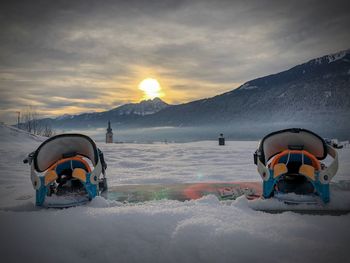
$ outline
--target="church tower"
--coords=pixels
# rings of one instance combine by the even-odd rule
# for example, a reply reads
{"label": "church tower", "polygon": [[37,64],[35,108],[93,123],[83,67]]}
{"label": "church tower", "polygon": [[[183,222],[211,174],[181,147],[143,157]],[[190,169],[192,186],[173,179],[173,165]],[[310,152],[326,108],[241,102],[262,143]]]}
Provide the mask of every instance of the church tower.
{"label": "church tower", "polygon": [[113,134],[110,121],[108,121],[108,126],[106,136],[106,143],[113,143]]}

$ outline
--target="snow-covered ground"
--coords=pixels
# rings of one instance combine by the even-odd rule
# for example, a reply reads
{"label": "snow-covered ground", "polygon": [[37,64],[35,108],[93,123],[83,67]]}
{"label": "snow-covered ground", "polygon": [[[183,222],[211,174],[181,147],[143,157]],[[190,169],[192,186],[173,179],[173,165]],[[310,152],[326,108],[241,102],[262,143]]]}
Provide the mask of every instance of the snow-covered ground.
{"label": "snow-covered ground", "polygon": [[165,183],[223,181],[232,181],[238,179],[254,181],[259,180],[253,160],[253,153],[257,146],[257,142],[227,142],[226,147],[218,147],[216,141],[200,141],[202,142],[182,143],[174,143],[166,144],[162,143],[154,144],[101,144],[100,146],[104,153],[108,164],[108,173],[111,184],[126,184]]}
{"label": "snow-covered ground", "polygon": [[[244,197],[230,203],[220,203],[214,196],[208,196],[199,200],[184,202],[163,200],[133,205],[125,205],[100,198],[96,198],[86,206],[60,210],[34,208],[34,195],[29,176],[29,166],[22,163],[23,159],[40,144],[43,138],[38,138],[5,126],[0,126],[0,248],[1,262],[176,262],[348,262],[350,257],[348,250],[350,242],[350,215],[330,216],[302,215],[290,212],[279,214],[269,214],[252,210]],[[258,142],[228,142],[226,147],[218,147],[216,142],[206,141],[180,144],[124,144],[98,145],[104,152],[108,167],[107,173],[110,185],[133,184],[214,181],[253,181],[260,180],[251,157]],[[340,160],[340,169],[334,180],[350,180],[350,148],[339,150]]]}

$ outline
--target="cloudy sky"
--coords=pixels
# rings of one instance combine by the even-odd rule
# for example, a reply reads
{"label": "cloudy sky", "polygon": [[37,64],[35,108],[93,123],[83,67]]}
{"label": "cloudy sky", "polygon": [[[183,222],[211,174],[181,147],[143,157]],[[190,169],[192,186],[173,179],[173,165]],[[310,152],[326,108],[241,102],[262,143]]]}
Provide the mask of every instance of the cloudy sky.
{"label": "cloudy sky", "polygon": [[170,103],[180,103],[216,95],[233,89],[248,80],[284,70],[313,58],[350,48],[350,18],[348,1],[259,1],[185,1],[179,0],[145,1],[78,1],[18,1],[0,1],[0,121],[12,123],[16,120],[15,112],[31,105],[44,116],[55,116],[63,114],[107,110],[125,103],[141,101],[143,94],[138,88],[139,82],[148,77],[156,78],[162,87],[163,99]]}

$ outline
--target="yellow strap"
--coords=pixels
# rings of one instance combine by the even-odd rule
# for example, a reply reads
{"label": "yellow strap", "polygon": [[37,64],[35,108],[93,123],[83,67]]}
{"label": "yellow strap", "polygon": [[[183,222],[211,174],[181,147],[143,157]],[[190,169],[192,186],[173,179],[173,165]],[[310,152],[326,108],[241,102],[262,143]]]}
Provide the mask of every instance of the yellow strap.
{"label": "yellow strap", "polygon": [[73,170],[72,177],[73,177],[80,180],[81,181],[86,182],[86,171],[84,169],[80,168],[76,168]]}
{"label": "yellow strap", "polygon": [[315,181],[315,170],[313,166],[304,164],[299,168],[299,174],[303,175],[309,178],[314,181]]}
{"label": "yellow strap", "polygon": [[46,172],[45,177],[45,186],[56,180],[58,177],[58,176],[55,170],[50,170]]}
{"label": "yellow strap", "polygon": [[274,168],[274,178],[275,178],[283,174],[286,174],[288,171],[287,166],[283,163],[279,163],[275,165]]}

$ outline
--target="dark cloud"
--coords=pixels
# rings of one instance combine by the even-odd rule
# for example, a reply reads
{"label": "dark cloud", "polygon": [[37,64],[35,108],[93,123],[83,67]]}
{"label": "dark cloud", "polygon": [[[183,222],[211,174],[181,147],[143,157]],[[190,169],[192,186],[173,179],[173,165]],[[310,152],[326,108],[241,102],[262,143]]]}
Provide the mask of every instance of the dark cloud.
{"label": "dark cloud", "polygon": [[[157,1],[93,1],[89,0],[61,1],[15,1],[0,1],[0,102],[2,113],[0,118],[7,121],[6,112],[23,106],[31,101],[43,109],[57,109],[74,106],[83,110],[89,106],[103,110],[121,103],[134,101],[137,82],[144,78],[143,72],[150,72],[166,82],[167,94],[178,94],[177,98],[166,98],[172,102],[178,102],[216,95],[218,93],[235,88],[238,84],[260,76],[280,71],[318,56],[349,48],[350,44],[349,24],[350,20],[348,1],[273,1],[256,0],[252,1],[181,1],[177,0]],[[82,102],[76,103],[80,99],[86,99],[86,103]],[[61,100],[51,100],[56,97]]]}

